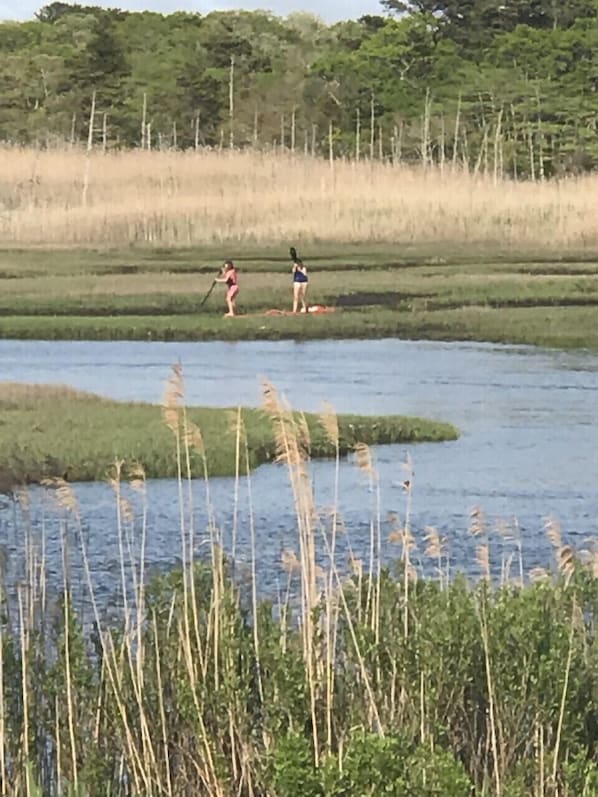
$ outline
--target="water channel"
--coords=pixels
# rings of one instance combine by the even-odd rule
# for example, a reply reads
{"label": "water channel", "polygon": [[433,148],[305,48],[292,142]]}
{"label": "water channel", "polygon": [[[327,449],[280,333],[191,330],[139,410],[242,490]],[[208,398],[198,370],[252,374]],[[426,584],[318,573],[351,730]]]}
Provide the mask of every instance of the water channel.
{"label": "water channel", "polygon": [[[404,463],[409,455],[414,467],[412,524],[425,570],[423,533],[431,525],[448,537],[452,570],[475,571],[474,542],[469,531],[471,509],[483,508],[498,559],[513,543],[508,537],[520,535],[526,568],[550,564],[550,548],[544,532],[545,519],[551,515],[561,523],[564,538],[583,548],[598,532],[598,355],[582,351],[573,352],[486,344],[387,340],[371,341],[193,343],[0,341],[0,380],[64,384],[117,399],[160,402],[170,366],[179,360],[184,368],[187,404],[221,406],[260,405],[260,377],[266,377],[300,410],[320,410],[323,399],[332,403],[339,412],[411,414],[451,421],[461,430],[460,440],[451,443],[387,446],[375,450],[380,489],[379,499],[355,464],[347,460],[341,467],[340,507],[346,532],[341,547],[342,557],[350,550],[367,560],[372,516],[381,517],[385,560],[395,559],[400,551],[388,541],[388,513],[405,514]],[[295,513],[285,469],[271,465],[260,468],[239,491],[236,557],[241,568],[249,559],[249,510],[252,506],[258,545],[258,575],[264,590],[274,589],[286,578],[280,564],[282,550],[297,550]],[[113,492],[106,484],[76,484],[74,489],[80,504],[83,528],[98,588],[108,597],[120,572]],[[147,568],[165,569],[180,561],[179,498],[176,484],[165,479],[149,483],[146,552]],[[42,489],[33,489],[29,524],[43,531],[50,571],[58,580],[60,568],[60,519],[49,507]],[[213,479],[209,487],[216,520],[229,546],[232,534],[234,494],[232,479]],[[19,509],[8,501],[0,511],[0,541],[9,557],[18,558],[24,520]],[[333,502],[334,466],[329,462],[316,462],[312,468],[316,503],[324,509]],[[199,551],[205,550],[206,503],[203,483],[194,486],[193,513]],[[133,548],[141,543],[138,518],[129,541]],[[130,495],[139,510],[139,497]]]}

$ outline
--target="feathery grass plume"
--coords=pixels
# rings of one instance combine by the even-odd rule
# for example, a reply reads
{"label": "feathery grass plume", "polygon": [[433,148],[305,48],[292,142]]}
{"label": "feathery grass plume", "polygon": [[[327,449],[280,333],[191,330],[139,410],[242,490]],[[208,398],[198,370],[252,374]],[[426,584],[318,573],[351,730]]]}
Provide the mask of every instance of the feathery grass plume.
{"label": "feathery grass plume", "polygon": [[317,708],[319,691],[318,670],[319,666],[314,611],[319,602],[319,593],[317,584],[314,530],[315,505],[312,486],[307,466],[308,459],[305,415],[302,421],[292,414],[287,402],[282,400],[271,383],[264,379],[262,386],[264,411],[270,418],[273,425],[276,450],[276,460],[287,465],[294,500],[297,523],[301,569],[301,623],[304,661],[306,666],[309,690],[314,764],[318,765],[320,752]]}
{"label": "feathery grass plume", "polygon": [[311,436],[306,417],[304,412],[300,412],[295,422],[297,433],[297,438],[298,444],[303,455],[306,459],[310,456],[311,446]]}
{"label": "feathery grass plume", "polygon": [[348,564],[353,575],[359,578],[361,578],[363,574],[363,564],[362,560],[351,553],[348,558]]}
{"label": "feathery grass plume", "polygon": [[327,439],[336,450],[339,445],[340,435],[339,430],[338,417],[335,408],[331,403],[324,401],[322,404],[322,410],[319,415],[319,421],[325,432]]}
{"label": "feathery grass plume", "polygon": [[124,521],[131,523],[134,519],[134,512],[130,502],[122,496],[121,489],[121,480],[123,472],[124,460],[116,459],[112,465],[112,471],[108,476],[108,482],[115,494],[118,504],[120,516]]}
{"label": "feathery grass plume", "polygon": [[559,523],[552,515],[545,519],[545,532],[547,537],[555,549],[555,556],[558,572],[565,577],[565,585],[568,585],[575,571],[576,565],[576,556],[572,547],[568,545],[563,544],[561,527]]}
{"label": "feathery grass plume", "polygon": [[560,524],[556,518],[552,516],[548,516],[545,520],[544,526],[546,537],[557,551],[562,548],[562,532]]}
{"label": "feathery grass plume", "polygon": [[568,545],[563,545],[557,552],[557,564],[559,572],[565,577],[565,583],[568,585],[575,572],[576,564],[576,556],[572,547]]}
{"label": "feathery grass plume", "polygon": [[41,481],[42,486],[48,488],[53,496],[56,506],[69,512],[78,518],[80,517],[78,502],[70,484],[61,477],[51,477]]}
{"label": "feathery grass plume", "polygon": [[294,551],[289,549],[284,549],[281,554],[281,563],[284,571],[290,574],[297,572],[301,569],[301,564],[299,559]]}
{"label": "feathery grass plume", "polygon": [[120,510],[123,520],[128,523],[133,523],[135,518],[135,514],[132,506],[129,500],[122,496],[119,499]]}
{"label": "feathery grass plume", "polygon": [[441,536],[437,528],[433,526],[425,526],[424,531],[424,540],[426,543],[425,553],[428,557],[438,559],[444,555],[447,539],[445,536]]}
{"label": "feathery grass plume", "polygon": [[174,434],[179,434],[180,417],[179,417],[184,396],[184,381],[182,365],[179,362],[171,366],[171,374],[166,383],[165,391],[162,408],[162,413],[164,421]]}
{"label": "feathery grass plume", "polygon": [[[444,580],[444,573],[442,565],[442,559],[446,554],[448,562],[448,557],[446,549],[448,540],[446,536],[441,535],[436,527],[427,525],[424,529],[424,541],[426,544],[424,551],[425,555],[436,561],[436,568],[441,587],[442,588]],[[445,577],[448,584],[448,572]]]}
{"label": "feathery grass plume", "polygon": [[293,466],[299,465],[302,460],[301,452],[298,442],[298,438],[295,420],[288,404],[284,398],[280,396],[275,387],[268,380],[263,380],[262,387],[263,409],[270,418],[273,424],[277,462]]}
{"label": "feathery grass plume", "polygon": [[592,576],[594,578],[598,578],[598,546],[593,538],[591,538],[585,542],[591,543],[589,549],[581,549],[578,554],[580,562],[584,567]]}
{"label": "feathery grass plume", "polygon": [[470,511],[470,522],[469,531],[472,536],[477,537],[482,535],[486,535],[488,530],[486,517],[484,512],[481,508],[476,506]]}
{"label": "feathery grass plume", "polygon": [[185,424],[185,445],[193,449],[203,458],[205,457],[206,453],[204,440],[200,428],[194,423],[188,420]]}
{"label": "feathery grass plume", "polygon": [[403,561],[408,554],[417,547],[415,540],[410,528],[403,524],[395,513],[390,513],[389,520],[393,524],[387,540],[391,543],[401,544],[402,548],[401,561]]}
{"label": "feathery grass plume", "polygon": [[356,443],[354,447],[355,462],[360,470],[372,480],[377,480],[377,472],[374,466],[372,452],[370,446],[364,443]]}
{"label": "feathery grass plume", "polygon": [[140,463],[134,462],[128,468],[129,485],[136,493],[145,494],[147,489],[146,474],[144,467]]}
{"label": "feathery grass plume", "polygon": [[484,577],[489,580],[490,578],[490,563],[489,548],[488,544],[478,545],[476,552],[476,561],[482,572]]}
{"label": "feathery grass plume", "polygon": [[116,492],[120,489],[123,466],[125,464],[124,460],[120,459],[115,459],[112,464],[110,472],[108,474],[107,480],[112,489]]}

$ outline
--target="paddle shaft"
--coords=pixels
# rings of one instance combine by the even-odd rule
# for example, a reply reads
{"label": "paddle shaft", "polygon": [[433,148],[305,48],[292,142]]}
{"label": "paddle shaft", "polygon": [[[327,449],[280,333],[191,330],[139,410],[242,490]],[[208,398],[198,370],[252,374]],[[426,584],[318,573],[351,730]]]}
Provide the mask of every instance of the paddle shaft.
{"label": "paddle shaft", "polygon": [[198,309],[201,310],[207,301],[211,294],[216,284],[217,284],[215,279],[200,304]]}

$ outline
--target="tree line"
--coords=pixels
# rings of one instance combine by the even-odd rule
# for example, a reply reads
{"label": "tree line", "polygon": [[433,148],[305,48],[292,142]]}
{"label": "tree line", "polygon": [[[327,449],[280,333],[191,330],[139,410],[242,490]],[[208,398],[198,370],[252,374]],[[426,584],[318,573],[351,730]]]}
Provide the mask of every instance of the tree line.
{"label": "tree line", "polygon": [[598,160],[598,0],[382,0],[381,13],[328,25],[312,15],[297,12],[283,19],[267,12],[141,13],[56,2],[42,8],[33,21],[0,23],[0,141],[18,145],[162,149],[251,147],[327,157],[371,158],[444,167],[460,166],[489,175],[540,178],[592,169]]}

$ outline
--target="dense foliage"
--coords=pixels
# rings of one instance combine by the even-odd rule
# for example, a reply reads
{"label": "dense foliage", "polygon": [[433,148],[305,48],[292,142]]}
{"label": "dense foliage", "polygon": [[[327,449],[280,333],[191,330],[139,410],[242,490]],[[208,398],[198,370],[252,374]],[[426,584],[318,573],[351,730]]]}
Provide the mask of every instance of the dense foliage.
{"label": "dense foliage", "polygon": [[[215,12],[205,15],[185,13],[135,13],[55,2],[41,10],[34,21],[0,24],[0,141],[44,145],[67,141],[109,146],[145,147],[254,146],[297,150],[329,156],[378,157],[427,163],[460,162],[475,170],[534,177],[592,168],[598,156],[596,129],[598,70],[598,3],[594,0],[507,0],[501,3],[484,0],[382,0],[381,14],[327,26],[312,15],[297,13],[283,19],[264,12]],[[88,125],[95,92],[92,136]]]}
{"label": "dense foliage", "polygon": [[445,588],[431,582],[416,584],[407,595],[403,584],[384,573],[376,586],[378,605],[373,610],[371,583],[356,577],[345,584],[342,601],[337,592],[315,610],[314,636],[309,641],[288,604],[280,620],[266,603],[253,615],[239,590],[206,567],[196,567],[193,584],[178,571],[155,581],[137,607],[132,607],[129,627],[87,632],[79,624],[69,599],[44,609],[32,586],[25,599],[32,602],[23,636],[18,630],[18,607],[8,598],[2,623],[2,786],[7,794],[34,794],[138,794],[251,795],[265,797],[339,797],[346,795],[383,795],[433,797],[560,795],[593,796],[598,788],[596,702],[596,581],[585,576],[518,589],[505,586],[496,593],[458,581]]}

